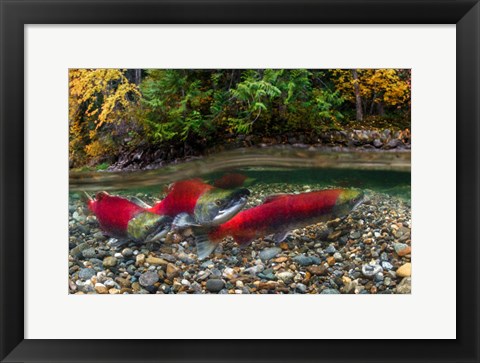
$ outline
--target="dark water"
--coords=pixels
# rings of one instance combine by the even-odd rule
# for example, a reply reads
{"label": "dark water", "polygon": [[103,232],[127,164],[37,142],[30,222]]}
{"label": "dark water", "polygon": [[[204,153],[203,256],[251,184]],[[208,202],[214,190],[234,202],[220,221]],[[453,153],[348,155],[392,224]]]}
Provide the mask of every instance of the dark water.
{"label": "dark water", "polygon": [[278,184],[309,185],[316,189],[326,187],[355,188],[388,194],[409,201],[411,180],[409,152],[323,152],[289,148],[291,149],[243,149],[169,166],[154,170],[131,172],[106,172],[70,173],[70,193],[75,194],[82,191],[93,192],[104,190],[121,194],[132,194],[140,192],[159,196],[167,184],[180,180],[198,177],[211,182],[228,173],[239,173],[247,176],[251,185],[258,183],[270,185]]}

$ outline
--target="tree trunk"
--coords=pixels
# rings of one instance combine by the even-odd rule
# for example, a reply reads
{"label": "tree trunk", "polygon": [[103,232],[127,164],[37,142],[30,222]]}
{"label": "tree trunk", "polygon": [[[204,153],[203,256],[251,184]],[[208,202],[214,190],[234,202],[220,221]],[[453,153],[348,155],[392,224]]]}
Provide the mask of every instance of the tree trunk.
{"label": "tree trunk", "polygon": [[382,103],[381,101],[377,103],[377,111],[378,115],[383,116],[385,115],[384,106],[383,101]]}
{"label": "tree trunk", "polygon": [[134,75],[135,80],[135,84],[138,85],[141,83],[141,69],[135,69],[135,77]]}
{"label": "tree trunk", "polygon": [[363,121],[362,102],[359,87],[358,74],[356,69],[352,69],[352,74],[354,82],[354,87],[356,103],[356,120],[359,121]]}
{"label": "tree trunk", "polygon": [[375,101],[376,97],[376,91],[374,91],[374,93],[371,103],[370,107],[370,111],[369,114],[372,115],[373,115],[373,110],[376,103]]}

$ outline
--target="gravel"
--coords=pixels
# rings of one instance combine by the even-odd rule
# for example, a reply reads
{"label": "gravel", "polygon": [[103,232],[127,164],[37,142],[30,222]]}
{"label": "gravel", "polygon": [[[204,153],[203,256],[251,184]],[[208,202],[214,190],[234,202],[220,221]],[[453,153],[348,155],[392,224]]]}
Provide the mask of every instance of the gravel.
{"label": "gravel", "polygon": [[[202,262],[197,259],[194,237],[190,235],[183,236],[171,233],[159,243],[145,244],[128,243],[121,247],[115,248],[109,245],[98,224],[79,198],[71,195],[69,208],[70,252],[68,257],[69,273],[68,285],[70,294],[174,294],[178,293],[199,294],[377,294],[382,293],[411,294],[411,203],[389,195],[368,191],[369,200],[345,217],[290,231],[289,237],[281,243],[276,243],[270,238],[257,239],[249,246],[241,247],[230,238],[226,238],[218,249]],[[307,186],[291,184],[266,184],[258,183],[249,187],[251,192],[247,208],[261,203],[268,194],[303,192]],[[155,201],[148,195],[136,195],[152,205]],[[318,190],[319,186],[309,184],[307,189]]]}

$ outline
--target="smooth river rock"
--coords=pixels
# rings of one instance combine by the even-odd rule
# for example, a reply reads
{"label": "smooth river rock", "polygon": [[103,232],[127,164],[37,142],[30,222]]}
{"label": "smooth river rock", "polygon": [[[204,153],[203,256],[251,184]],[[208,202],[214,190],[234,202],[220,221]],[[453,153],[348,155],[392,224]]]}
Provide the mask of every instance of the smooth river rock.
{"label": "smooth river rock", "polygon": [[112,267],[116,266],[117,262],[117,259],[115,257],[109,256],[107,257],[105,257],[103,261],[103,266],[109,268],[107,267]]}
{"label": "smooth river rock", "polygon": [[398,268],[396,272],[396,275],[400,277],[410,277],[411,275],[411,263],[405,263],[405,264]]}
{"label": "smooth river rock", "polygon": [[154,285],[155,283],[159,281],[159,277],[157,272],[153,271],[148,271],[140,276],[139,281],[140,285],[146,287]]}
{"label": "smooth river rock", "polygon": [[211,279],[207,281],[206,285],[206,289],[211,292],[218,292],[223,289],[225,285],[222,279]]}
{"label": "smooth river rock", "polygon": [[259,257],[264,261],[270,260],[271,259],[278,255],[278,254],[282,252],[282,249],[278,247],[272,247],[263,250],[259,253]]}

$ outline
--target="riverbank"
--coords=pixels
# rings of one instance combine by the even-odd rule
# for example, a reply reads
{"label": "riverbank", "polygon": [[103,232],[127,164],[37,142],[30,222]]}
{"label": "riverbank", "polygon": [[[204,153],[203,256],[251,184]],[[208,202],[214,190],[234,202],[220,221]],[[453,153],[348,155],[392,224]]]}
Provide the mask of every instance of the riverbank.
{"label": "riverbank", "polygon": [[241,135],[237,136],[227,135],[217,145],[209,147],[198,145],[194,146],[186,144],[165,146],[165,147],[144,146],[133,150],[122,152],[117,158],[90,167],[74,168],[71,172],[82,171],[104,171],[109,172],[159,169],[166,166],[185,162],[224,152],[242,148],[263,148],[288,147],[300,149],[307,149],[312,151],[333,152],[371,151],[384,152],[393,152],[409,151],[411,147],[411,137],[409,129],[401,130],[354,129],[342,131],[330,131],[319,134],[291,133],[273,137],[254,135]]}
{"label": "riverbank", "polygon": [[[369,199],[346,217],[296,230],[284,242],[277,245],[268,238],[261,239],[242,249],[232,240],[227,239],[204,261],[198,261],[193,237],[188,230],[184,236],[170,235],[160,244],[137,245],[133,244],[117,249],[110,248],[105,237],[99,229],[95,217],[88,212],[80,198],[71,198],[69,208],[69,293],[80,294],[150,294],[185,293],[256,294],[260,293],[293,294],[380,294],[411,293],[411,209],[408,201],[380,193],[368,191]],[[274,184],[258,183],[249,187],[251,194],[247,207],[261,204],[266,196],[277,193],[293,193],[319,189],[318,185]],[[150,203],[155,201],[148,195],[138,195]]]}

